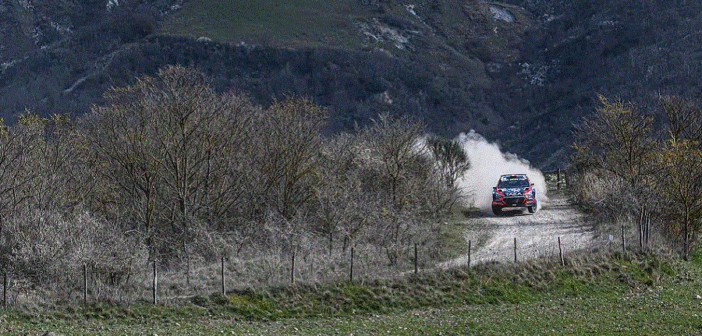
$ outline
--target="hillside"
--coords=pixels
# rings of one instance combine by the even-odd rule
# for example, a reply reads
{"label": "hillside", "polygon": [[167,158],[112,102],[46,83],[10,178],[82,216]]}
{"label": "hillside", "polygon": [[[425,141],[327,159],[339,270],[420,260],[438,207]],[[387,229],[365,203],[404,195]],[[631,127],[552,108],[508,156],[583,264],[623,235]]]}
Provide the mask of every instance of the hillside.
{"label": "hillside", "polygon": [[311,0],[250,2],[246,1],[79,1],[0,0],[0,112],[9,123],[26,107],[41,113],[85,113],[108,87],[131,84],[139,75],[152,74],[165,64],[192,64],[212,76],[218,89],[246,92],[260,105],[288,95],[310,96],[333,112],[329,132],[353,129],[354,125],[365,123],[382,111],[413,115],[426,122],[430,131],[447,136],[474,129],[542,167],[564,166],[567,158],[571,124],[592,112],[597,93],[633,100],[645,107],[653,107],[658,92],[699,97],[700,43],[702,24],[702,4],[686,1],[545,1],[463,2],[452,0],[420,0],[405,2],[390,0],[351,0],[332,2]]}

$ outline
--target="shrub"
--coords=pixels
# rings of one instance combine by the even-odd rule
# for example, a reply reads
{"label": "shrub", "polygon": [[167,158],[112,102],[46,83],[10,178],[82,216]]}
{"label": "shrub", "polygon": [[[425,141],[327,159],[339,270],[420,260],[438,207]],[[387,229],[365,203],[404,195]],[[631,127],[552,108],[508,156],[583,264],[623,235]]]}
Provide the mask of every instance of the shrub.
{"label": "shrub", "polygon": [[8,218],[2,238],[11,249],[8,259],[10,268],[16,277],[29,279],[36,285],[64,284],[69,287],[76,287],[80,284],[83,264],[88,265],[99,281],[113,285],[122,284],[130,273],[133,264],[138,260],[144,258],[143,248],[137,242],[86,212],[77,212],[73,214],[63,215],[56,211],[34,210],[27,213]]}

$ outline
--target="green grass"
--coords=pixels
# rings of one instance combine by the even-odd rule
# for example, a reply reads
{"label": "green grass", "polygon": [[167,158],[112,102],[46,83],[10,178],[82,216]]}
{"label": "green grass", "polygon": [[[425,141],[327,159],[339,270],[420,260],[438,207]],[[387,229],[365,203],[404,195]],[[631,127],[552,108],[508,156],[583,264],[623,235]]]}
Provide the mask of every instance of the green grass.
{"label": "green grass", "polygon": [[[489,87],[491,80],[486,74],[484,64],[470,51],[458,47],[466,43],[463,35],[436,33],[436,28],[430,28],[405,8],[404,3],[397,1],[384,2],[379,6],[364,6],[353,0],[331,1],[312,0],[274,1],[270,0],[256,1],[243,1],[201,0],[186,2],[180,10],[167,17],[161,24],[157,34],[196,37],[206,37],[218,42],[236,44],[243,42],[249,45],[281,48],[328,48],[354,51],[380,48],[398,57],[411,59],[416,62],[429,64],[429,69],[438,73],[445,73],[458,82],[453,85],[471,87]],[[388,26],[399,26],[405,36],[410,38],[410,48],[397,48],[392,41],[377,41],[361,32],[360,23],[371,24],[377,21],[389,20],[395,23]],[[464,30],[466,24],[471,24],[458,4],[453,1],[442,1],[446,10],[435,13],[439,17],[437,25],[452,25],[438,30],[453,31],[457,29]],[[486,44],[494,42],[479,40]]]}
{"label": "green grass", "polygon": [[470,269],[458,269],[388,280],[379,280],[363,283],[341,282],[229,293],[226,298],[218,294],[181,300],[167,305],[138,302],[128,304],[94,303],[87,306],[76,305],[47,311],[15,310],[0,310],[0,334],[41,334],[48,331],[70,335],[106,335],[285,334],[374,334],[413,335],[418,333],[439,334],[640,334],[644,329],[646,334],[687,334],[702,331],[701,300],[696,298],[702,291],[702,269],[697,262],[688,263],[656,256],[638,255],[601,257],[571,256],[571,266],[561,267],[550,260],[513,265],[486,265]]}
{"label": "green grass", "polygon": [[355,10],[354,1],[299,0],[283,2],[270,0],[256,1],[236,0],[232,1],[210,0],[188,1],[181,10],[177,12],[161,25],[161,33],[199,37],[204,36],[223,42],[238,43],[242,41],[254,44],[264,43],[279,46],[298,45],[359,47],[362,36],[354,33],[353,20],[360,14]]}
{"label": "green grass", "polygon": [[[440,233],[442,245],[442,255],[447,259],[455,258],[466,253],[468,243],[465,238],[464,233],[468,230],[474,229],[475,233],[484,236],[483,242],[489,238],[492,231],[490,227],[484,225],[469,227],[467,218],[478,215],[480,210],[472,208],[463,208],[456,206],[451,214],[445,218],[444,222],[440,226]],[[478,248],[479,241],[471,241],[472,248]]]}

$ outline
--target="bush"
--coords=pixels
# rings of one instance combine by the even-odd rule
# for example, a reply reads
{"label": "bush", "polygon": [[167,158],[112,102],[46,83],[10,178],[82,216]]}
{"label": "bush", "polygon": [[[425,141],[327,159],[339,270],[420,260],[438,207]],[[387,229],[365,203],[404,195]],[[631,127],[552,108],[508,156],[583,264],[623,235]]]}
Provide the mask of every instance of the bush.
{"label": "bush", "polygon": [[145,256],[144,250],[140,244],[97,219],[87,212],[78,212],[64,216],[56,211],[33,210],[25,214],[15,216],[8,219],[2,237],[11,250],[8,257],[9,267],[16,277],[28,279],[36,285],[46,285],[57,283],[73,287],[80,285],[83,264],[90,266],[99,281],[113,285],[124,283],[134,263]]}

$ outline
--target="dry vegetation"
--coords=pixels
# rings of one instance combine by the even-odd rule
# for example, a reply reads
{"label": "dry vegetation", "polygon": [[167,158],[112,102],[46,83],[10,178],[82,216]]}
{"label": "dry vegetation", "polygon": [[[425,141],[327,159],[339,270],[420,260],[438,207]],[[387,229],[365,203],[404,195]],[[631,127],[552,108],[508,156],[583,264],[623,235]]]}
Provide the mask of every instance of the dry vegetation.
{"label": "dry vegetation", "polygon": [[[595,215],[600,226],[621,227],[622,231],[633,228],[639,232],[635,240],[641,248],[647,248],[650,233],[662,235],[667,243],[677,248],[682,256],[688,258],[697,248],[702,212],[702,130],[700,121],[701,111],[694,101],[680,97],[660,97],[660,111],[645,111],[632,104],[620,100],[612,101],[600,96],[600,106],[593,118],[584,120],[576,126],[573,162],[576,174],[575,197]],[[656,127],[656,119],[665,120],[662,127]]]}
{"label": "dry vegetation", "polygon": [[601,334],[626,333],[637,334],[643,329],[652,334],[687,334],[699,329],[698,315],[700,261],[682,263],[673,256],[664,254],[610,252],[604,253],[574,253],[566,255],[566,266],[561,266],[556,259],[550,258],[515,264],[487,264],[471,268],[456,268],[449,271],[430,272],[391,279],[349,282],[343,281],[231,292],[225,297],[218,293],[191,297],[166,304],[97,302],[86,305],[74,305],[60,310],[24,311],[5,310],[0,318],[0,333],[17,334],[40,334],[48,331],[73,335],[212,334],[362,334],[414,335],[423,333],[456,335],[475,334],[580,334],[590,332]]}
{"label": "dry vegetation", "polygon": [[430,149],[421,138],[423,125],[413,120],[382,115],[370,125],[353,133],[324,138],[321,134],[328,112],[306,99],[290,98],[265,108],[253,105],[245,96],[215,92],[208,84],[208,78],[193,69],[175,66],[162,69],[156,77],[144,77],[132,86],[112,89],[105,94],[106,104],[95,106],[90,114],[75,121],[61,115],[46,120],[26,111],[16,125],[3,127],[0,143],[0,267],[14,280],[28,283],[27,294],[49,295],[48,300],[72,301],[81,295],[83,265],[90,274],[91,297],[129,301],[142,294],[151,263],[156,260],[159,269],[173,274],[171,290],[166,279],[164,293],[175,295],[209,288],[212,278],[198,278],[201,268],[213,268],[226,257],[229,275],[241,286],[277,285],[289,282],[293,259],[296,255],[295,279],[313,282],[347,276],[350,250],[355,248],[358,277],[379,276],[410,266],[411,248],[416,244],[423,250],[423,263],[430,264],[442,256],[438,223],[460,196],[454,184],[456,173],[467,166],[467,159],[453,142],[434,138]]}

